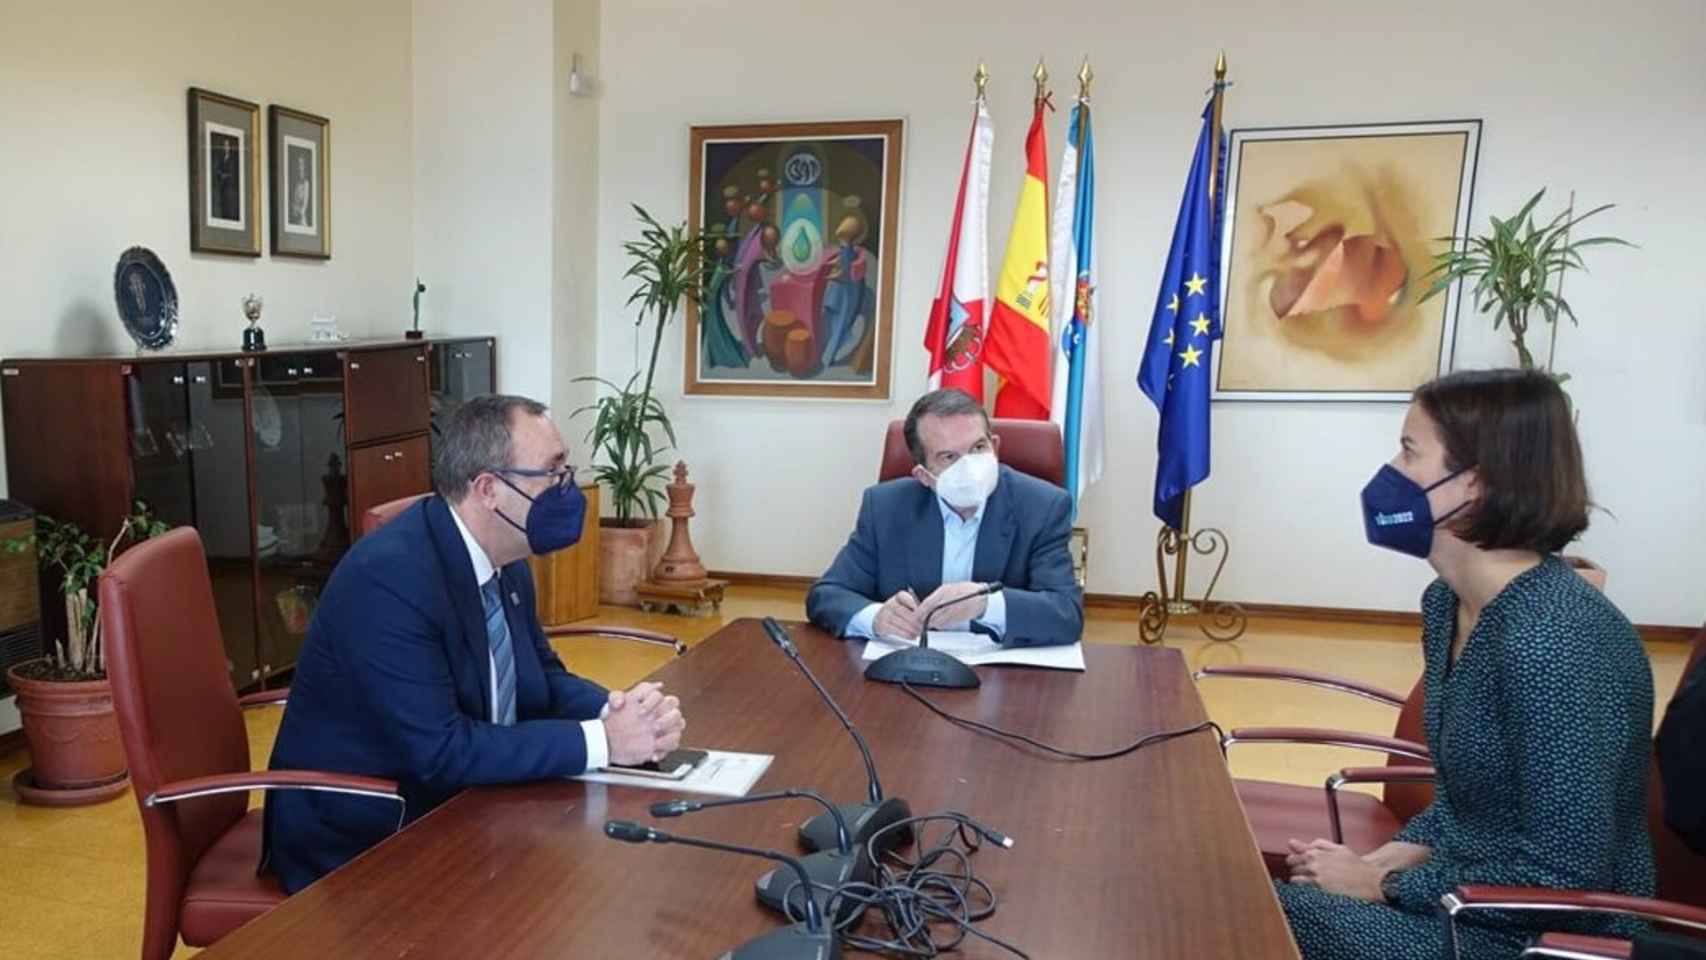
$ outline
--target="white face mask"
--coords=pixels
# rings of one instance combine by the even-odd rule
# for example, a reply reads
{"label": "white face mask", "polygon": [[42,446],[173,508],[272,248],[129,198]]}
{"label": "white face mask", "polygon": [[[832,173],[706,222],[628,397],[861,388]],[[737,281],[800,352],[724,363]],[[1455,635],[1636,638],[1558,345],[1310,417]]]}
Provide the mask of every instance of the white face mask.
{"label": "white face mask", "polygon": [[997,486],[999,469],[996,457],[991,451],[965,455],[936,477],[935,492],[951,506],[960,509],[976,509],[982,507]]}

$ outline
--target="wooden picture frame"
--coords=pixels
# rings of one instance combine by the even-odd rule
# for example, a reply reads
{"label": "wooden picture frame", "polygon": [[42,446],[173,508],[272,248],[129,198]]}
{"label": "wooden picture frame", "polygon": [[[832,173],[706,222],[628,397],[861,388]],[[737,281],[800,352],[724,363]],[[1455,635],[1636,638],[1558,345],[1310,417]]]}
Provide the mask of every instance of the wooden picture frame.
{"label": "wooden picture frame", "polygon": [[330,148],[329,119],[278,105],[268,106],[268,161],[270,192],[271,254],[324,260],[331,257]]}
{"label": "wooden picture frame", "polygon": [[193,87],[187,93],[189,149],[188,158],[190,247],[192,251],[257,257],[261,254],[260,131],[258,104]]}
{"label": "wooden picture frame", "polygon": [[1230,133],[1227,167],[1222,295],[1223,343],[1215,352],[1215,400],[1407,402],[1416,387],[1451,367],[1462,283],[1423,304],[1419,300],[1444,237],[1463,236],[1470,227],[1481,120],[1239,129]]}
{"label": "wooden picture frame", "polygon": [[893,314],[904,153],[904,119],[699,126],[690,129],[689,228],[707,232],[713,292],[707,305],[688,303],[685,326],[684,393],[699,396],[884,400],[890,397],[894,332]]}

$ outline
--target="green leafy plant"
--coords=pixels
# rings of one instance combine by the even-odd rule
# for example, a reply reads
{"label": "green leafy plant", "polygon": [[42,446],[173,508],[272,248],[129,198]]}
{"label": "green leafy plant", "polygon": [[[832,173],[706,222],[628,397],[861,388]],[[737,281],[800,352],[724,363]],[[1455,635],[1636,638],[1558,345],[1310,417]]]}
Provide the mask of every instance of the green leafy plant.
{"label": "green leafy plant", "polygon": [[[649,319],[653,324],[651,349],[641,388],[635,389],[643,371],[638,371],[622,386],[598,377],[577,377],[575,382],[596,382],[611,392],[572,413],[574,417],[591,411],[597,414],[587,439],[603,462],[593,462],[595,478],[609,488],[616,520],[621,525],[639,525],[642,514],[655,520],[666,499],[662,487],[669,468],[654,461],[677,443],[668,415],[652,391],[663,333],[684,301],[702,302],[707,278],[706,236],[690,232],[685,223],[665,227],[640,206],[632,206],[642,226],[640,238],[622,245],[631,262],[623,277],[636,281],[626,305],[639,307],[634,324],[637,333]],[[661,429],[669,444],[658,444],[650,431]]]}
{"label": "green leafy plant", "polygon": [[[1541,225],[1533,213],[1545,194],[1544,188],[1529,199],[1513,218],[1490,217],[1492,232],[1479,236],[1438,238],[1450,246],[1435,257],[1435,266],[1421,279],[1432,282],[1419,301],[1426,302],[1459,280],[1473,280],[1472,295],[1480,313],[1492,313],[1494,328],[1507,327],[1523,370],[1536,368],[1526,339],[1533,311],[1538,308],[1542,317],[1555,328],[1561,314],[1577,325],[1577,316],[1562,295],[1562,274],[1571,269],[1586,270],[1581,251],[1592,246],[1609,245],[1634,246],[1618,237],[1600,236],[1571,240],[1570,233],[1577,224],[1614,206],[1608,203],[1576,216],[1569,207]],[[1557,290],[1548,289],[1554,273],[1559,277]]]}
{"label": "green leafy plant", "polygon": [[170,527],[154,518],[140,500],[109,544],[96,540],[75,525],[38,514],[34,534],[5,541],[0,547],[11,553],[23,553],[34,547],[39,565],[47,575],[56,577],[65,600],[68,637],[55,640],[53,651],[48,654],[48,675],[38,678],[65,681],[87,681],[104,679],[105,669],[97,605],[91,592],[95,582],[121,548],[164,533]]}

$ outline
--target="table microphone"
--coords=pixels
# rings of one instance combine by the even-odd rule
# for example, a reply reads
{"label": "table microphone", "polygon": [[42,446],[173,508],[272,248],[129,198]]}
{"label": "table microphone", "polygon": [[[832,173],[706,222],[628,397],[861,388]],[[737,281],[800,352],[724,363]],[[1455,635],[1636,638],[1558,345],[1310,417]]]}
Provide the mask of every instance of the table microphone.
{"label": "table microphone", "polygon": [[[980,679],[970,666],[947,653],[927,647],[930,621],[936,612],[954,604],[946,604],[935,608],[926,614],[920,634],[920,645],[893,651],[870,663],[864,672],[865,679],[887,683],[960,689],[974,689],[980,687]],[[1000,592],[1005,588],[999,581],[988,583],[954,603]]]}
{"label": "table microphone", "polygon": [[[728,960],[839,960],[841,954],[839,941],[833,929],[825,925],[815,898],[805,898],[805,920],[750,940],[722,956]],[[630,843],[672,843],[773,860],[791,866],[801,884],[808,884],[810,879],[800,861],[779,852],[669,834],[629,821],[607,821],[603,830],[608,837]]]}
{"label": "table microphone", "polygon": [[[911,809],[903,799],[885,796],[867,743],[844,712],[803,661],[786,631],[773,618],[765,617],[762,622],[765,631],[777,646],[795,663],[850,735],[861,753],[868,779],[868,799],[866,803],[840,806],[839,813],[846,824],[853,843],[863,849],[872,836],[885,826],[911,817]],[[836,844],[836,820],[824,814],[809,819],[799,829],[800,842],[810,850],[828,850]],[[895,830],[884,833],[875,854],[879,856],[891,849],[905,846],[910,841],[912,830]]]}
{"label": "table microphone", "polygon": [[[794,798],[813,800],[823,806],[834,820],[835,847],[806,855],[799,860],[813,883],[810,888],[822,911],[826,913],[834,890],[849,882],[866,883],[871,879],[871,865],[863,847],[854,850],[842,813],[818,792],[801,789],[787,789],[734,798],[711,800],[693,800],[681,799],[654,804],[650,808],[651,815],[658,818],[674,817],[706,809]],[[791,917],[802,915],[805,892],[785,870],[776,867],[757,879],[757,900],[766,907]],[[833,921],[839,925],[863,908],[863,903],[849,897],[841,897]]]}

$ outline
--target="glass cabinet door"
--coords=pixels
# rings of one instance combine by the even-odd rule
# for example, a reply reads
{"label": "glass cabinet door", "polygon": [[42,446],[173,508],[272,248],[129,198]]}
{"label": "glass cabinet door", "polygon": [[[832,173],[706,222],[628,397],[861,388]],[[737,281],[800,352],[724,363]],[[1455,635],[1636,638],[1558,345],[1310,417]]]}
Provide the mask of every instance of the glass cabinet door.
{"label": "glass cabinet door", "polygon": [[204,361],[187,363],[137,363],[126,383],[134,500],[141,501],[166,525],[196,527],[207,558],[218,621],[234,688],[248,686],[259,680],[250,558],[248,481],[243,414],[243,373],[233,360],[219,364]]}
{"label": "glass cabinet door", "polygon": [[343,365],[334,353],[268,355],[257,360],[252,390],[251,424],[255,453],[257,500],[254,534],[257,549],[262,679],[290,668],[295,663],[321,590],[338,560],[348,548],[347,484],[343,444]]}
{"label": "glass cabinet door", "polygon": [[489,338],[436,343],[432,347],[429,385],[431,408],[431,433],[435,444],[452,414],[469,398],[494,392],[493,343]]}
{"label": "glass cabinet door", "polygon": [[190,451],[193,516],[207,556],[216,609],[234,684],[239,687],[251,686],[259,679],[252,571],[250,557],[249,482],[243,414],[242,370],[233,359],[215,362],[193,362],[187,365],[189,425],[184,445]]}

